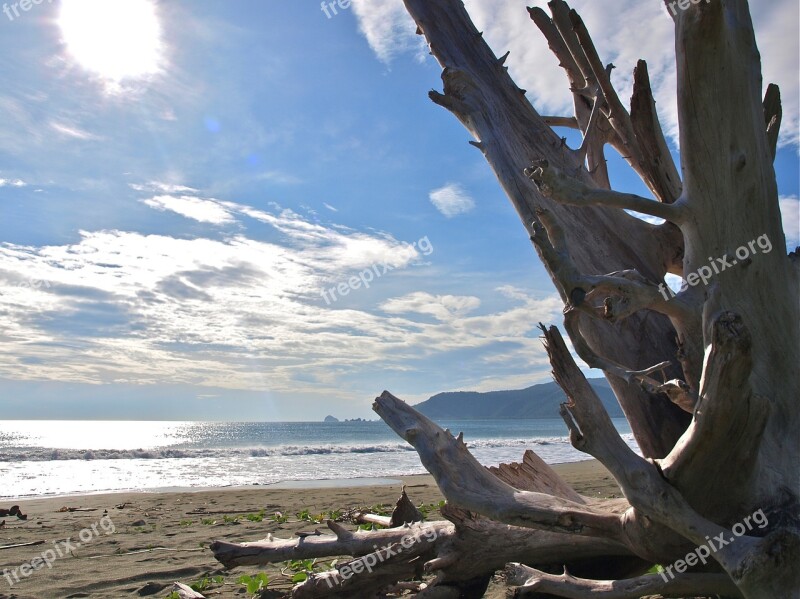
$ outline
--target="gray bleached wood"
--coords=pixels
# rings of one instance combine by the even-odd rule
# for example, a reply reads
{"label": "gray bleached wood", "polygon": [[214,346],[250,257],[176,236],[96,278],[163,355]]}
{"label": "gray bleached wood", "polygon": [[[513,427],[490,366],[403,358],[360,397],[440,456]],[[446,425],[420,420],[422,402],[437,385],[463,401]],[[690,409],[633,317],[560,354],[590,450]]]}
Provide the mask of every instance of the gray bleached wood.
{"label": "gray bleached wood", "polygon": [[509,596],[516,598],[541,596],[541,593],[551,593],[572,599],[590,599],[598,597],[605,599],[639,599],[646,595],[654,595],[679,598],[721,593],[732,598],[743,597],[740,592],[728,577],[722,574],[679,574],[673,578],[665,580],[661,575],[652,574],[626,580],[588,580],[575,577],[566,572],[560,575],[549,574],[520,564],[510,564],[505,572],[508,583],[516,588]]}

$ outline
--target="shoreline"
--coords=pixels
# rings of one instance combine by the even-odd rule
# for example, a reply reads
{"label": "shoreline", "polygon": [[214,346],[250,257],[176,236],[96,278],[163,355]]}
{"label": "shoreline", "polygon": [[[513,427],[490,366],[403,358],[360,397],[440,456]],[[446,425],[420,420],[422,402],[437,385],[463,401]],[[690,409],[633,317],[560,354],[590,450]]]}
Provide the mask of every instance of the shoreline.
{"label": "shoreline", "polygon": [[[70,492],[34,495],[0,495],[0,503],[29,501],[43,499],[51,499],[81,497],[108,496],[123,494],[195,493],[232,490],[269,489],[306,489],[329,488],[353,488],[397,485],[405,478],[430,476],[427,472],[422,471],[417,473],[368,477],[337,478],[293,479],[284,479],[268,483],[254,483],[249,485],[198,486],[192,487],[174,486],[137,489],[103,490]],[[569,467],[574,464],[582,464],[595,461],[592,457],[585,460],[547,464],[557,470]]]}
{"label": "shoreline", "polygon": [[[332,487],[341,488],[349,488],[396,485],[400,483],[402,478],[425,476],[425,474],[416,474],[385,477],[357,477],[350,479],[289,479],[268,483],[255,483],[248,485],[201,486],[193,487],[158,487],[142,489],[103,490],[84,492],[72,492],[36,495],[14,496],[0,496],[0,503],[30,501],[52,499],[123,495],[136,494],[154,494],[220,492],[265,489],[288,489],[292,488],[301,489],[328,488]],[[369,481],[386,481],[384,482],[371,482]],[[353,481],[357,484],[347,484]]]}

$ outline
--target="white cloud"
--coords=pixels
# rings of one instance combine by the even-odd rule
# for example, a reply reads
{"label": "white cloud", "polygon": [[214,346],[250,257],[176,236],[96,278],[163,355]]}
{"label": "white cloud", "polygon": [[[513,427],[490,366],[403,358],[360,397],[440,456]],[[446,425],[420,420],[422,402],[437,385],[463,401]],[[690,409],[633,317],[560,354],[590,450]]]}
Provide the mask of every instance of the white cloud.
{"label": "white cloud", "polygon": [[0,187],[4,187],[9,186],[18,188],[27,186],[26,182],[20,179],[8,179],[0,178]]}
{"label": "white cloud", "polygon": [[424,292],[415,292],[404,296],[388,300],[380,306],[383,311],[392,314],[414,313],[430,315],[440,321],[449,321],[463,317],[478,308],[481,302],[479,298],[472,296],[439,295],[435,296]]}
{"label": "white cloud", "polygon": [[327,209],[334,212],[338,212],[338,209],[327,203],[323,202],[323,206]]}
{"label": "white cloud", "polygon": [[400,0],[353,0],[352,8],[357,18],[360,30],[379,59],[386,64],[390,63],[394,57],[403,52],[412,51],[420,58],[425,56],[426,46],[423,36],[415,36],[416,26]]}
{"label": "white cloud", "polygon": [[442,214],[448,218],[469,212],[475,207],[475,202],[460,185],[454,184],[449,184],[445,186],[431,191],[429,195],[430,200],[433,204]]}
{"label": "white cloud", "polygon": [[787,250],[792,251],[800,245],[800,198],[797,196],[782,196],[780,199],[780,205],[782,216],[783,227],[786,238]]}
{"label": "white cloud", "polygon": [[181,196],[159,195],[142,201],[143,203],[159,211],[171,211],[199,222],[221,225],[235,222],[234,216],[216,200],[201,199],[189,196]]}

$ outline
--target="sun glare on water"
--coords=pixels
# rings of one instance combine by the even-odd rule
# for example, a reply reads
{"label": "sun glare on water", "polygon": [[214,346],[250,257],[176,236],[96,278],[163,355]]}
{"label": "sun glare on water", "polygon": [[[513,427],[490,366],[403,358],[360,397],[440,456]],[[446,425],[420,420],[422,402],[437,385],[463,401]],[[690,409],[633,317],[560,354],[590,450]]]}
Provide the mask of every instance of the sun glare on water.
{"label": "sun glare on water", "polygon": [[117,83],[125,79],[140,78],[157,73],[160,69],[162,58],[161,28],[153,0],[62,0],[59,24],[69,54],[82,67],[99,75],[110,82]]}

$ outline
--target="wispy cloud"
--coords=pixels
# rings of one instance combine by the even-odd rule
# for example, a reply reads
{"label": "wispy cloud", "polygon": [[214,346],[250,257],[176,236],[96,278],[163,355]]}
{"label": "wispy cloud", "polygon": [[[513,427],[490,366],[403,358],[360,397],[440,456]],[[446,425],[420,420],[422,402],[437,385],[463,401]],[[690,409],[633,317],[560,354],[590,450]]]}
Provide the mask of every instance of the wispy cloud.
{"label": "wispy cloud", "polygon": [[51,129],[64,136],[84,141],[97,141],[102,139],[101,137],[84,130],[72,124],[62,123],[64,122],[51,121],[50,124]]}
{"label": "wispy cloud", "polygon": [[389,64],[395,56],[408,51],[414,52],[418,58],[425,56],[425,44],[423,36],[415,36],[416,26],[400,0],[353,0],[352,7],[358,19],[359,28],[376,55],[382,62]]}
{"label": "wispy cloud", "polygon": [[197,198],[189,196],[181,196],[159,195],[142,201],[143,203],[159,211],[171,211],[199,222],[221,225],[233,223],[235,220],[229,211],[216,201]]}
{"label": "wispy cloud", "polygon": [[449,218],[471,211],[475,206],[475,202],[459,184],[449,184],[442,187],[431,191],[429,195],[430,200],[435,207],[445,216]]}
{"label": "wispy cloud", "polygon": [[138,191],[160,192],[168,194],[183,193],[194,193],[199,190],[182,185],[155,181],[152,181],[145,184],[130,184],[130,186],[133,190]]}

